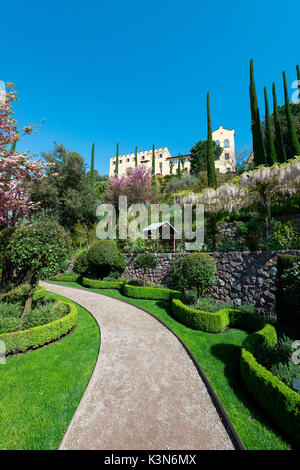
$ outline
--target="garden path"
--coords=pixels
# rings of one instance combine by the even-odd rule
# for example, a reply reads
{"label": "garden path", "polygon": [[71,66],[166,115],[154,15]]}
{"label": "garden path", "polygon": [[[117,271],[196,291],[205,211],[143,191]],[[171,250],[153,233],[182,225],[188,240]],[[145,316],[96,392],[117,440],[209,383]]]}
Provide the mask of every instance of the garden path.
{"label": "garden path", "polygon": [[107,449],[111,450],[140,449],[180,450],[189,449],[233,449],[234,447],[227,431],[193,362],[180,342],[167,328],[150,315],[137,307],[107,296],[87,290],[41,282],[50,291],[64,296],[76,302],[90,312],[98,322],[101,332],[101,347],[95,368],[89,383],[60,446],[60,449]]}

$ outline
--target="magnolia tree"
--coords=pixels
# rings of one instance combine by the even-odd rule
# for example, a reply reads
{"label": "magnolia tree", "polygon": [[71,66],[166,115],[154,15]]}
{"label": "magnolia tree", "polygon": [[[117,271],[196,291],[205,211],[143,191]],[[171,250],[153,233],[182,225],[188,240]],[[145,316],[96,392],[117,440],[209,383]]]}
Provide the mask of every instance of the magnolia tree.
{"label": "magnolia tree", "polygon": [[176,202],[183,204],[204,204],[205,211],[214,213],[223,212],[231,212],[239,209],[243,207],[248,207],[257,203],[266,217],[266,238],[268,238],[271,219],[271,213],[270,209],[273,198],[278,195],[284,195],[288,196],[296,194],[300,189],[300,157],[297,157],[282,164],[275,164],[271,167],[259,166],[255,170],[245,172],[240,176],[233,179],[231,183],[227,183],[222,185],[216,189],[210,188],[198,194],[193,193],[177,198]]}
{"label": "magnolia tree", "polygon": [[[14,91],[12,83],[7,83],[7,91],[1,93],[0,106],[0,223],[3,225],[14,224],[18,218],[22,217],[38,206],[32,202],[28,196],[26,189],[27,184],[34,181],[40,181],[43,176],[46,165],[41,160],[33,161],[32,157],[26,153],[20,154],[15,152],[15,145],[20,139],[17,127],[17,123],[13,116],[13,102],[17,101],[16,91]],[[30,134],[34,126],[31,124],[22,128],[23,134]]]}
{"label": "magnolia tree", "polygon": [[104,194],[105,200],[117,206],[119,198],[119,196],[127,196],[128,204],[139,203],[151,203],[154,201],[157,194],[151,170],[142,165],[129,170],[126,176],[121,176],[115,175],[108,180],[108,187]]}

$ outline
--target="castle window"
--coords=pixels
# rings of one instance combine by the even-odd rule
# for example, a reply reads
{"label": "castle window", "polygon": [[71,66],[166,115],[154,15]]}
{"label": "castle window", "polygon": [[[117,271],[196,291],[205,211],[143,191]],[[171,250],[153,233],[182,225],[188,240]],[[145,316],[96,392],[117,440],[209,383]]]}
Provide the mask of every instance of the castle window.
{"label": "castle window", "polygon": [[129,162],[130,161],[128,157],[127,162]]}
{"label": "castle window", "polygon": [[162,154],[161,155],[160,153],[159,158],[162,158]]}
{"label": "castle window", "polygon": [[216,159],[216,161],[219,161],[220,160],[220,156],[217,156]]}
{"label": "castle window", "polygon": [[122,160],[119,160],[119,163],[122,164]]}
{"label": "castle window", "polygon": [[145,156],[140,157],[142,158],[143,161],[145,158]]}
{"label": "castle window", "polygon": [[220,146],[220,141],[218,140],[214,142],[217,144],[215,145]]}
{"label": "castle window", "polygon": [[229,141],[230,140],[226,139],[224,141],[224,147],[229,147]]}
{"label": "castle window", "polygon": [[227,168],[226,170],[228,174],[229,173],[231,172],[231,168]]}
{"label": "castle window", "polygon": [[228,152],[227,154],[226,152],[225,156],[225,160],[229,160],[230,157]]}

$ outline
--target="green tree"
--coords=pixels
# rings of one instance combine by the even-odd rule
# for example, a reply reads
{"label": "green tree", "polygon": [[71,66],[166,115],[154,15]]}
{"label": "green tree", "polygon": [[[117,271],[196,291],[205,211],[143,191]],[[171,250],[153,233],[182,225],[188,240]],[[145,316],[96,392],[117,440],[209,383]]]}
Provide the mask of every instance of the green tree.
{"label": "green tree", "polygon": [[90,179],[91,187],[94,188],[95,182],[94,164],[94,155],[95,143],[92,144],[91,160],[90,175]]}
{"label": "green tree", "polygon": [[277,99],[276,92],[275,83],[272,84],[273,102],[273,116],[275,131],[275,135],[276,149],[278,161],[283,164],[286,160],[286,154],[285,149],[283,144],[283,140],[278,110]]}
{"label": "green tree", "polygon": [[266,159],[263,141],[259,110],[258,105],[254,78],[253,59],[251,59],[250,64],[250,95],[251,117],[251,127],[252,129],[253,143],[254,161],[256,166],[266,164]]}
{"label": "green tree", "polygon": [[[197,176],[202,172],[207,172],[207,150],[208,140],[199,140],[192,148],[190,151],[190,174]],[[222,148],[213,141],[212,146],[213,144],[214,158],[217,159],[222,153]]]}
{"label": "green tree", "polygon": [[295,125],[293,119],[291,108],[289,101],[288,91],[285,72],[283,72],[284,96],[285,94],[285,109],[287,121],[289,138],[294,154],[294,156],[300,155],[300,146],[296,131]]}
{"label": "green tree", "polygon": [[87,258],[90,271],[98,278],[102,278],[108,276],[111,272],[115,272],[122,273],[126,266],[125,259],[123,253],[120,253],[114,240],[96,240],[89,249],[87,254]]}
{"label": "green tree", "polygon": [[93,224],[96,220],[96,215],[97,197],[96,193],[90,184],[90,180],[86,172],[86,166],[83,157],[76,152],[66,150],[63,145],[55,144],[54,150],[49,153],[42,153],[43,158],[52,165],[48,168],[46,177],[38,183],[31,185],[30,190],[30,198],[35,202],[40,202],[39,213],[48,217],[54,218],[64,227],[71,230],[78,221],[82,223]]}
{"label": "green tree", "polygon": [[24,316],[30,311],[35,290],[40,278],[44,275],[46,269],[48,274],[51,269],[55,270],[67,256],[70,248],[70,244],[68,236],[63,228],[55,222],[41,221],[28,225],[22,226],[16,230],[8,248],[8,255],[15,266],[17,270],[28,273],[30,287],[21,318],[20,319],[22,325]]}
{"label": "green tree", "polygon": [[270,116],[268,99],[266,86],[265,88],[264,86],[265,107],[266,130],[267,134],[267,156],[268,164],[271,165],[275,163],[277,161],[272,130]]}
{"label": "green tree", "polygon": [[135,149],[135,166],[138,166],[137,149],[137,146]]}
{"label": "green tree", "polygon": [[215,160],[213,147],[212,132],[211,121],[210,108],[209,93],[207,93],[207,126],[208,130],[207,141],[207,167],[208,185],[209,187],[216,188],[217,184],[216,175],[215,164]]}
{"label": "green tree", "polygon": [[119,167],[119,143],[117,143],[116,155],[115,170],[115,174],[118,175]]}

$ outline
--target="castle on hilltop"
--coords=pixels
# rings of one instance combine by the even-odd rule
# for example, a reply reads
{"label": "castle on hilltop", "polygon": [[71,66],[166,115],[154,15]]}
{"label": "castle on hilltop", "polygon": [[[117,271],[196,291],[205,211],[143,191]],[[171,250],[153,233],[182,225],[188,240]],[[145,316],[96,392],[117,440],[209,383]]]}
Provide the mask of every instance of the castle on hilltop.
{"label": "castle on hilltop", "polygon": [[[216,159],[215,163],[216,171],[220,173],[225,173],[234,171],[235,167],[235,143],[234,139],[235,135],[234,129],[231,130],[220,127],[212,133],[213,140],[223,149],[221,156]],[[155,164],[156,174],[164,175],[175,174],[178,170],[178,156],[172,156],[168,148],[161,148],[155,149]],[[126,154],[119,155],[118,175],[122,175],[126,174],[128,169],[135,167],[135,153],[134,152]],[[137,157],[138,165],[144,165],[148,168],[152,169],[152,149],[148,150],[137,152]],[[181,155],[181,163],[182,173],[189,173],[190,169],[190,155]],[[115,173],[116,157],[110,157],[109,177]]]}

